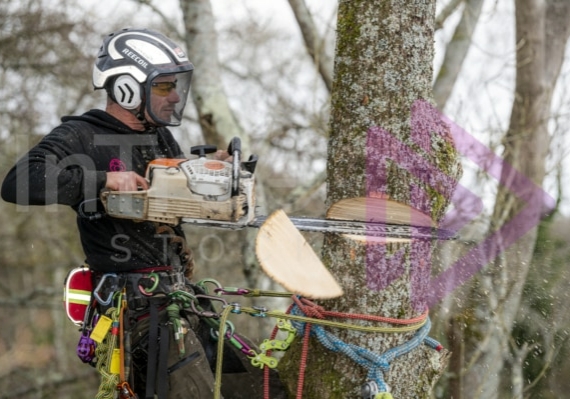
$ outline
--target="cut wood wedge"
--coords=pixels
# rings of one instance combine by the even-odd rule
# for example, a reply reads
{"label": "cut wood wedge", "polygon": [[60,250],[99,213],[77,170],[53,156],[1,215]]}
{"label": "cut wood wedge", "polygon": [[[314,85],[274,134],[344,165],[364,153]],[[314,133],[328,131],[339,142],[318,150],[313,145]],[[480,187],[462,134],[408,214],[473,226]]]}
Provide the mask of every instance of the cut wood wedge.
{"label": "cut wood wedge", "polygon": [[383,197],[359,197],[344,199],[332,204],[326,215],[326,219],[335,219],[370,222],[380,222],[385,223],[429,227],[436,227],[436,223],[432,221],[430,217],[409,205],[405,204]]}
{"label": "cut wood wedge", "polygon": [[[390,199],[384,195],[378,195],[369,197],[359,197],[344,199],[337,202],[332,205],[327,212],[326,217],[328,219],[383,223],[399,225],[422,227],[436,227],[436,223],[433,222],[429,216],[406,204],[400,203]],[[396,242],[403,243],[410,242],[412,238],[398,237],[377,237],[365,234],[361,235],[345,234],[345,236],[351,239],[366,242],[394,243]]]}
{"label": "cut wood wedge", "polygon": [[284,211],[280,210],[271,214],[260,228],[256,241],[256,254],[261,267],[268,276],[288,290],[296,294],[313,299],[325,299],[338,297],[343,295],[343,290],[329,271],[323,264],[309,244],[287,216]]}

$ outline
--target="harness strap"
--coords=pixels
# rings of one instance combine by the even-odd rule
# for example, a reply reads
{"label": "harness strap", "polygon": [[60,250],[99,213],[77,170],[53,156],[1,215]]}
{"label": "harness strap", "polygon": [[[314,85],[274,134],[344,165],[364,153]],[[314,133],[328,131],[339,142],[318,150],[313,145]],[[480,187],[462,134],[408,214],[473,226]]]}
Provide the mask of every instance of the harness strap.
{"label": "harness strap", "polygon": [[167,372],[169,375],[186,365],[199,358],[200,354],[197,350],[190,355],[180,360],[176,363],[170,367],[168,368]]}
{"label": "harness strap", "polygon": [[158,367],[157,374],[155,377],[157,381],[157,389],[158,399],[167,399],[168,395],[168,365],[169,343],[169,328],[167,324],[162,324],[160,327],[160,346],[158,360]]}
{"label": "harness strap", "polygon": [[151,298],[149,301],[150,310],[149,331],[149,341],[147,367],[146,394],[146,399],[153,399],[156,391],[158,399],[168,399],[168,362],[170,334],[168,324],[160,322],[159,309],[159,300]]}
{"label": "harness strap", "polygon": [[149,300],[150,312],[149,341],[147,370],[146,391],[145,399],[153,399],[154,397],[156,379],[157,365],[158,345],[157,347],[159,325],[158,314],[158,302],[154,300]]}

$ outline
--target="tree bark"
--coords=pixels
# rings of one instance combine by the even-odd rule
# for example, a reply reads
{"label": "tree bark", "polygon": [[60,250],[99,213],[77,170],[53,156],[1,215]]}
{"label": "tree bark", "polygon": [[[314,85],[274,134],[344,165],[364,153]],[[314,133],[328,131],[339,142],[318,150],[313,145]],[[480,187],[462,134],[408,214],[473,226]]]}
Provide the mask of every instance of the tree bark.
{"label": "tree bark", "polygon": [[[504,151],[503,155],[504,163],[512,168],[503,168],[490,227],[491,233],[496,231],[514,218],[533,198],[517,198],[511,189],[517,185],[515,171],[527,177],[540,187],[545,177],[545,160],[548,153],[550,140],[547,128],[554,87],[561,67],[565,45],[568,39],[568,19],[570,15],[570,5],[565,1],[516,0],[515,4],[516,10],[517,69],[515,93],[509,127],[503,141]],[[544,210],[539,198],[533,208],[531,218],[535,226],[509,248],[500,248],[504,252],[480,273],[473,285],[470,300],[471,304],[458,317],[471,320],[454,333],[464,336],[465,342],[466,359],[476,359],[471,367],[465,370],[462,380],[464,384],[461,389],[454,387],[460,380],[451,381],[453,391],[462,390],[464,397],[489,399],[500,397],[500,383],[505,376],[504,363],[512,357],[509,348],[509,339],[519,307],[523,288],[536,242],[536,228]]]}
{"label": "tree bark", "polygon": [[[327,202],[329,206],[343,199],[358,197],[383,197],[405,204],[427,215],[436,223],[443,217],[461,171],[448,127],[442,123],[431,102],[431,91],[435,1],[349,1],[339,1],[331,123],[327,174]],[[365,313],[403,319],[420,315],[426,308],[426,291],[429,283],[432,242],[412,240],[404,243],[360,242],[340,235],[326,235],[323,249],[323,261],[342,284],[345,295],[339,299],[321,302],[325,308],[348,313]],[[310,342],[304,396],[310,398],[337,398],[360,397],[361,386],[368,380],[367,371],[345,356],[329,351],[313,338]],[[394,398],[428,398],[432,387],[445,367],[448,354],[421,345],[408,354],[395,359],[384,376]],[[338,329],[331,332],[343,341],[379,354],[408,341],[415,334],[370,334]],[[291,392],[296,390],[301,343],[299,339],[282,361],[280,370]]]}

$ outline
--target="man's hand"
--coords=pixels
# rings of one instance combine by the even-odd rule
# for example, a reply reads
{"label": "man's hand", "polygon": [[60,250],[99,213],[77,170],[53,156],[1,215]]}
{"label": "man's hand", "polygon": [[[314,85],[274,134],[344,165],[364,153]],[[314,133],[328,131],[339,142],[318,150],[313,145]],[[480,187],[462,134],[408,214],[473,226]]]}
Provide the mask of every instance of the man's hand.
{"label": "man's hand", "polygon": [[224,150],[219,150],[213,155],[213,159],[222,161],[229,162],[231,163],[233,159],[233,156],[230,156],[228,152]]}
{"label": "man's hand", "polygon": [[137,191],[140,187],[140,189],[147,190],[149,187],[148,183],[145,178],[132,171],[127,172],[107,172],[106,174],[107,178],[106,182],[105,187],[113,191]]}

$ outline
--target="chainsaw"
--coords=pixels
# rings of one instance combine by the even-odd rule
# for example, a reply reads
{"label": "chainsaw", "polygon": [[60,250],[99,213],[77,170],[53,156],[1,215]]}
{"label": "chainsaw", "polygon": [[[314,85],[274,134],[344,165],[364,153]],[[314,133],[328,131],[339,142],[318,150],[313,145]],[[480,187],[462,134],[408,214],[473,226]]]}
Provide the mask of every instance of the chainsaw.
{"label": "chainsaw", "polygon": [[[150,162],[147,168],[145,177],[149,183],[149,189],[137,191],[104,191],[101,195],[101,201],[108,216],[144,221],[151,221],[174,225],[183,224],[190,224],[228,229],[259,228],[268,218],[255,213],[255,173],[258,157],[253,155],[243,162],[240,139],[235,136],[230,143],[227,151],[230,156],[231,161],[212,159],[208,155],[216,152],[218,147],[210,145],[202,145],[191,147],[190,153],[198,157],[193,159],[157,159]],[[375,221],[365,217],[367,210],[362,211],[359,215],[354,215],[354,209],[370,209],[370,203],[375,199],[357,198],[340,202],[332,206],[325,219],[302,217],[290,217],[293,224],[301,231],[344,234],[353,236],[386,238],[392,240],[427,239],[455,239],[455,233],[434,227],[431,221],[424,214],[419,218],[413,217],[406,222],[399,216],[393,223],[390,219],[390,209],[395,210],[394,206],[389,207],[387,213],[385,206],[381,221]],[[421,222],[415,226],[410,220]]]}

